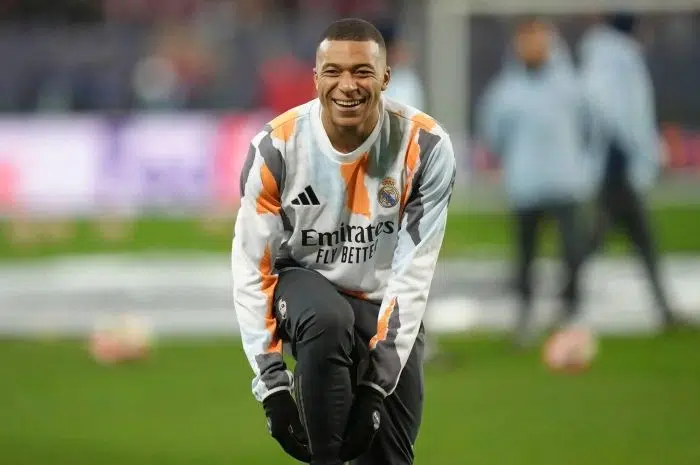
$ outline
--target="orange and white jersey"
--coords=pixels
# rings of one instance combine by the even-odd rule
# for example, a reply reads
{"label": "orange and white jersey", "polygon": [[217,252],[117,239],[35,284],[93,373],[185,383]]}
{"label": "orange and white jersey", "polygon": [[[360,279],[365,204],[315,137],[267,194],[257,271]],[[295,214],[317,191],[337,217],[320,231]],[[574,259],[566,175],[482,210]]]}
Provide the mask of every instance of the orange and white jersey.
{"label": "orange and white jersey", "polygon": [[281,389],[290,389],[292,380],[282,360],[282,344],[277,335],[272,299],[277,281],[275,261],[287,258],[326,277],[340,292],[381,303],[376,335],[371,342],[372,361],[367,378],[363,381],[387,395],[393,392],[419,331],[446,224],[447,210],[456,172],[452,144],[448,135],[432,118],[415,109],[383,98],[379,122],[367,140],[352,153],[340,153],[333,148],[322,125],[320,101],[313,100],[274,119],[252,140],[241,178],[241,206],[236,220],[232,251],[233,285],[234,302],[246,356],[254,371],[253,392],[258,401]]}

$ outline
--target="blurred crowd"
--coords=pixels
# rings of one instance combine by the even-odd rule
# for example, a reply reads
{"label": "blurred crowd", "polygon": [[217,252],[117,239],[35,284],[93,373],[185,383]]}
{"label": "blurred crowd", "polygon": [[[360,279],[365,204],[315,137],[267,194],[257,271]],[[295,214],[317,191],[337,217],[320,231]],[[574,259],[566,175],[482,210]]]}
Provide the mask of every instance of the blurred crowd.
{"label": "blurred crowd", "polygon": [[57,0],[50,2],[36,1],[4,2],[0,10],[0,62],[4,71],[0,76],[0,111],[11,112],[55,111],[105,111],[136,109],[246,109],[266,107],[272,111],[284,110],[313,96],[314,91],[310,75],[317,37],[331,20],[344,16],[361,16],[379,24],[389,39],[395,37],[401,20],[402,2],[391,0],[114,0],[91,1]]}
{"label": "blurred crowd", "polygon": [[[315,95],[309,77],[317,38],[329,21],[345,16],[360,16],[377,24],[392,48],[390,58],[394,71],[393,96],[423,106],[423,61],[426,30],[422,26],[426,2],[415,0],[56,0],[6,0],[0,7],[0,112],[73,111],[121,111],[134,109],[213,110],[244,110],[265,108],[276,114]],[[700,92],[695,91],[700,78],[700,14],[676,13],[643,15],[644,48],[654,82],[660,119],[700,128]],[[475,16],[471,19],[470,42],[460,47],[470,56],[469,103],[473,107],[489,79],[496,73],[509,40],[511,21],[508,17]],[[590,24],[589,16],[558,16],[555,21],[563,38],[572,45]]]}

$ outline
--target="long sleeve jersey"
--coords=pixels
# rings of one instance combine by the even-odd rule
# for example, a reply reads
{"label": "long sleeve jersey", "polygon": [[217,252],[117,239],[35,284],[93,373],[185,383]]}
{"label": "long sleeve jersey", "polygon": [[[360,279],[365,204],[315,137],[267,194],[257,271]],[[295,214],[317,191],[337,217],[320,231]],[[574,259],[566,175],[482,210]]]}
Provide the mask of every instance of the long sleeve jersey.
{"label": "long sleeve jersey", "polygon": [[236,221],[232,250],[233,294],[244,350],[255,375],[252,383],[253,395],[260,401],[273,392],[291,388],[292,378],[284,363],[273,306],[274,292],[277,281],[275,262],[281,259],[289,259],[322,275],[341,292],[380,304],[376,335],[371,340],[369,369],[362,382],[373,387],[386,396],[393,392],[419,332],[446,224],[447,211],[456,172],[454,154],[449,136],[433,119],[416,109],[382,98],[379,122],[367,140],[352,153],[340,153],[333,148],[322,125],[320,101],[314,100],[278,116],[253,138],[241,177],[241,205]]}

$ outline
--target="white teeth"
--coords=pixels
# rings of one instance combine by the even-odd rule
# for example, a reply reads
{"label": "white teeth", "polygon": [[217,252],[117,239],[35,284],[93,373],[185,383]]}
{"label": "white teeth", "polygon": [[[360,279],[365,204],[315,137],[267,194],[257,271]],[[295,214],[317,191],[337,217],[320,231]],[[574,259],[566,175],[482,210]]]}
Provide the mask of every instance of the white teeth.
{"label": "white teeth", "polygon": [[335,100],[335,104],[336,103],[341,106],[346,107],[353,107],[360,104],[362,102],[359,100],[345,101]]}

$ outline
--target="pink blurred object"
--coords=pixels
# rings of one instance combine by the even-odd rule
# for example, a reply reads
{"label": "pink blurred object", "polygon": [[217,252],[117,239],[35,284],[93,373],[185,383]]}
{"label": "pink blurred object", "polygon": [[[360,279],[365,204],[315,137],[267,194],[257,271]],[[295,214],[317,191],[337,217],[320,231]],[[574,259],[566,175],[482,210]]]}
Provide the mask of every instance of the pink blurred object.
{"label": "pink blurred object", "polygon": [[16,196],[19,175],[15,166],[9,162],[4,162],[0,159],[0,209],[3,210],[11,208],[15,206],[17,201]]}
{"label": "pink blurred object", "polygon": [[106,334],[102,333],[97,333],[92,335],[90,342],[90,352],[93,358],[97,361],[104,364],[113,364],[118,362],[124,357],[121,353],[122,349],[117,339]]}
{"label": "pink blurred object", "polygon": [[150,329],[144,320],[130,315],[121,315],[103,322],[91,333],[89,344],[89,352],[93,359],[102,364],[110,365],[124,362],[144,359],[149,355],[151,347],[151,338]]}
{"label": "pink blurred object", "polygon": [[548,338],[544,345],[542,355],[543,361],[548,368],[554,372],[569,373],[580,373],[586,371],[590,366],[598,351],[597,342],[596,338],[590,330],[578,327],[573,327],[560,330],[556,332]]}

